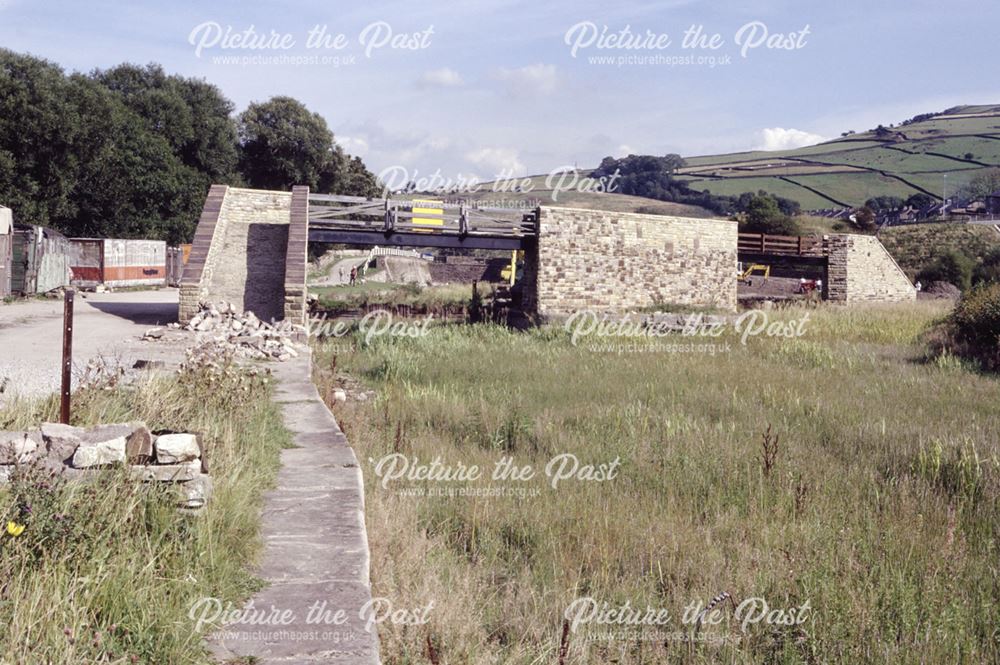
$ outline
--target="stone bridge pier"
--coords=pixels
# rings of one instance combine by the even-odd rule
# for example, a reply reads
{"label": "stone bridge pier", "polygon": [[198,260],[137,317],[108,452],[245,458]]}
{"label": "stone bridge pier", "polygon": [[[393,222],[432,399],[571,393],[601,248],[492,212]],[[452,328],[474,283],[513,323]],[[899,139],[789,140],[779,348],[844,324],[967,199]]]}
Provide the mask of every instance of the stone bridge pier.
{"label": "stone bridge pier", "polygon": [[198,224],[188,264],[185,268],[180,287],[179,321],[186,322],[197,313],[200,302],[231,302],[244,311],[252,312],[264,321],[285,320],[304,325],[306,310],[306,272],[308,233],[308,187],[296,187],[290,192],[269,191],[235,188],[224,185],[212,185]]}

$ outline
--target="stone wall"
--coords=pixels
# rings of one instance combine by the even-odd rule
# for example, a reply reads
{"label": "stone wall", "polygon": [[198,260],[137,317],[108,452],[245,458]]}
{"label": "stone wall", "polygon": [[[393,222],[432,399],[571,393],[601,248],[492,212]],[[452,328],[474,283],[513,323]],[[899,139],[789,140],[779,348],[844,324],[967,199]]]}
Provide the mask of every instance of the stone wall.
{"label": "stone wall", "polygon": [[44,423],[37,429],[25,431],[0,431],[0,484],[11,482],[18,473],[27,479],[40,477],[74,479],[87,479],[100,470],[125,467],[132,480],[150,483],[166,483],[177,490],[178,507],[186,511],[200,511],[210,497],[213,485],[200,436],[192,433],[151,432],[144,422],[99,425],[86,429],[58,423]]}
{"label": "stone wall", "polygon": [[[188,263],[185,267],[180,286],[179,309],[179,320],[186,323],[198,313],[200,302],[208,299],[208,284],[210,283],[214,264],[221,248],[221,240],[225,232],[224,222],[219,216],[229,187],[225,185],[212,185],[203,208],[193,241]],[[214,242],[217,236],[220,242]]]}
{"label": "stone wall", "polygon": [[713,306],[732,311],[736,306],[737,223],[733,221],[714,219],[699,219],[550,207],[542,207],[540,211],[538,248],[527,255],[526,278],[532,279],[525,292],[526,303],[537,304],[537,312],[544,317],[564,315],[580,310],[619,311],[658,305]]}
{"label": "stone wall", "polygon": [[303,325],[306,321],[307,275],[306,266],[308,258],[308,202],[309,188],[304,186],[295,186],[292,191],[290,206],[290,221],[285,262],[284,289],[284,320]]}
{"label": "stone wall", "polygon": [[824,250],[828,258],[828,300],[848,303],[869,302],[897,302],[916,300],[916,290],[906,275],[877,238],[873,236],[845,234],[836,234],[824,237]]}
{"label": "stone wall", "polygon": [[[242,189],[213,185],[205,205],[192,248],[191,258],[182,280],[179,317],[182,324],[189,321],[199,312],[199,302],[232,303],[243,311],[252,312],[265,321],[280,320],[285,316],[286,281],[288,274],[286,267],[291,213],[292,193],[286,192]],[[302,289],[305,281],[305,251],[299,233],[295,235],[296,249],[302,249]]]}

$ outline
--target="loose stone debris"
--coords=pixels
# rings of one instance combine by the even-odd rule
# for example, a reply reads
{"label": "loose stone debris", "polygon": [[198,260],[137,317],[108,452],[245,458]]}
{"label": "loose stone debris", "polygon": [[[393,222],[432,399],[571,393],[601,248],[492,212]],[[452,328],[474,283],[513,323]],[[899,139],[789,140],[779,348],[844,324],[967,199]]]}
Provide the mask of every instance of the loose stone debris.
{"label": "loose stone debris", "polygon": [[131,478],[142,482],[169,483],[178,489],[178,507],[186,512],[199,512],[211,496],[213,484],[209,474],[200,438],[197,434],[165,432],[155,436],[141,420],[132,423],[100,425],[88,429],[56,423],[43,423],[39,429],[24,431],[0,431],[0,483],[8,482],[18,469],[30,465],[38,465],[53,475],[63,476],[71,480],[84,479],[102,469],[126,467]]}
{"label": "loose stone debris", "polygon": [[[222,302],[217,305],[202,303],[199,311],[183,329],[201,334],[205,337],[195,345],[195,353],[221,353],[239,358],[286,361],[299,356],[301,347],[295,342],[295,338],[304,338],[307,329],[303,326],[280,322],[275,324],[263,322],[251,312],[242,313],[231,303]],[[163,338],[165,331],[161,328],[153,328],[143,335],[142,340],[153,341]],[[169,328],[180,329],[180,324],[169,324]]]}

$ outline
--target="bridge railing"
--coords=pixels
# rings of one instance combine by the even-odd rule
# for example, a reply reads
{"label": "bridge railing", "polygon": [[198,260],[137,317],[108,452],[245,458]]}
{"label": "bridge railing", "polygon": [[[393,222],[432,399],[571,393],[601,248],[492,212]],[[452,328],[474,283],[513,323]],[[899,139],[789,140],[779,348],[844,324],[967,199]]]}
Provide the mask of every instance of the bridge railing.
{"label": "bridge railing", "polygon": [[743,253],[775,254],[784,255],[815,256],[823,256],[823,246],[822,239],[817,236],[794,236],[748,233],[738,233],[738,252]]}
{"label": "bridge railing", "polygon": [[368,199],[361,197],[310,194],[309,225],[325,228],[393,232],[431,233],[451,235],[537,236],[537,214],[516,209],[479,207],[463,203],[448,203],[427,199]]}

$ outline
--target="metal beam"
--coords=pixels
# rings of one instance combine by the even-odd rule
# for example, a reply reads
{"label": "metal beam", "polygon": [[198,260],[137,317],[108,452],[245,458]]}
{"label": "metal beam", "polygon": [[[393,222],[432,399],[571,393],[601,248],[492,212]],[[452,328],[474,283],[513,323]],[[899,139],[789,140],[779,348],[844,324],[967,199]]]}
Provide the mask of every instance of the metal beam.
{"label": "metal beam", "polygon": [[504,237],[471,235],[461,236],[430,233],[384,232],[376,230],[371,231],[355,230],[338,230],[315,228],[309,228],[309,242],[363,245],[456,248],[469,249],[515,250],[524,249],[536,241],[534,237]]}
{"label": "metal beam", "polygon": [[771,265],[794,266],[826,266],[828,262],[828,258],[824,256],[803,256],[791,254],[773,254],[754,252],[738,252],[738,260],[745,263],[759,263]]}

